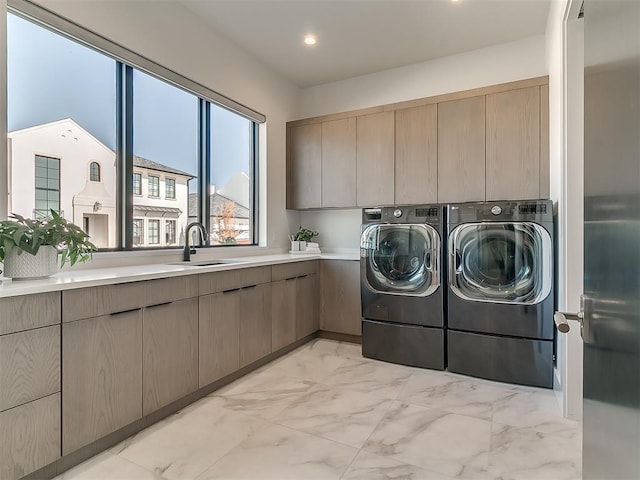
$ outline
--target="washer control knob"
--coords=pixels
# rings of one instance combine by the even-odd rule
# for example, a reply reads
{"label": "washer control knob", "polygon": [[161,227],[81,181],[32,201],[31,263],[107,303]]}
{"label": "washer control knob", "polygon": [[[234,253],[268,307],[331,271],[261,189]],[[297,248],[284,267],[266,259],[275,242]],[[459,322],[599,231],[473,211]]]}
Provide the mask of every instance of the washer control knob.
{"label": "washer control knob", "polygon": [[502,209],[500,206],[496,205],[491,208],[491,213],[494,215],[498,215],[502,213]]}
{"label": "washer control knob", "polygon": [[393,213],[393,214],[395,218],[399,218],[403,215],[403,211],[400,209],[395,209]]}

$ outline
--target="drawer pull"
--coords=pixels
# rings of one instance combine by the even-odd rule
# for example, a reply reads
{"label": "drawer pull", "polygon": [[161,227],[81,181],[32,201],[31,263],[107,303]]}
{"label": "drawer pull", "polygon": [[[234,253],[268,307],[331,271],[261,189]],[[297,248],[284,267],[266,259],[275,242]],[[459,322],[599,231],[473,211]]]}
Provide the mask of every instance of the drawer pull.
{"label": "drawer pull", "polygon": [[241,287],[244,289],[249,289],[254,288],[258,285],[256,284],[252,285]]}
{"label": "drawer pull", "polygon": [[146,308],[152,308],[164,306],[169,305],[175,303],[172,301],[167,301],[169,302],[165,302],[157,304],[147,306]]}
{"label": "drawer pull", "polygon": [[239,288],[235,288],[231,289],[225,290],[220,293],[224,294],[238,291],[241,289]]}
{"label": "drawer pull", "polygon": [[133,309],[129,309],[115,312],[110,313],[111,316],[119,315],[137,311],[139,311],[142,309],[140,308],[131,308]]}

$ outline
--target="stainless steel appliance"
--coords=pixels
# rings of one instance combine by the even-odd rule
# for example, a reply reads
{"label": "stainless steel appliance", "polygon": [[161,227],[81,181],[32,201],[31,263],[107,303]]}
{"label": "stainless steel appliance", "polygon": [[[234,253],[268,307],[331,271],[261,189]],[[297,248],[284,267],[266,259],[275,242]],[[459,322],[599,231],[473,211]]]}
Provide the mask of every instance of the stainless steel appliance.
{"label": "stainless steel appliance", "polygon": [[443,207],[438,205],[420,205],[364,209],[361,239],[361,253],[362,349],[364,356],[394,363],[442,370],[445,366],[443,298],[443,273],[441,268],[443,257]]}
{"label": "stainless steel appliance", "polygon": [[553,286],[553,221],[551,200],[511,201],[483,203],[454,204],[447,207],[448,237],[448,287],[447,322],[448,370],[454,372],[505,382],[552,388],[553,378],[554,331],[553,312],[554,305]]}

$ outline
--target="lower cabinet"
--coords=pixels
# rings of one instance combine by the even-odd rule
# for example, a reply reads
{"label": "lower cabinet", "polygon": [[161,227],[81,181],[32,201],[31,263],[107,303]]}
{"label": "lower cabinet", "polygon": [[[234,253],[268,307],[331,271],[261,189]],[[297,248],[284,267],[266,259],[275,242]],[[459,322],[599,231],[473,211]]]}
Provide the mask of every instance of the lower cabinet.
{"label": "lower cabinet", "polygon": [[302,338],[315,332],[319,329],[319,304],[318,289],[317,274],[314,273],[299,277],[296,280],[296,339]]}
{"label": "lower cabinet", "polygon": [[62,392],[63,433],[62,438],[63,455],[70,453],[142,417],[142,309],[103,316],[62,324],[62,369],[63,373]]}
{"label": "lower cabinet", "polygon": [[245,287],[240,290],[240,367],[245,366],[271,353],[272,348],[271,301],[271,283],[265,283],[249,287]]}
{"label": "lower cabinet", "polygon": [[275,281],[271,283],[272,301],[272,334],[271,338],[272,346],[272,351],[276,351],[296,341],[296,287],[297,277]]}
{"label": "lower cabinet", "polygon": [[0,479],[16,479],[24,476],[59,459],[61,452],[61,410],[60,406],[61,398],[60,392],[55,394],[0,412]]}
{"label": "lower cabinet", "polygon": [[198,389],[198,297],[162,304],[149,306],[143,309],[143,390],[143,415],[146,415]]}
{"label": "lower cabinet", "polygon": [[199,387],[203,387],[239,369],[240,365],[240,349],[239,345],[240,335],[240,289],[200,296],[199,301]]}
{"label": "lower cabinet", "polygon": [[326,331],[361,336],[360,268],[359,261],[345,260],[322,260],[321,265],[321,282],[320,329]]}

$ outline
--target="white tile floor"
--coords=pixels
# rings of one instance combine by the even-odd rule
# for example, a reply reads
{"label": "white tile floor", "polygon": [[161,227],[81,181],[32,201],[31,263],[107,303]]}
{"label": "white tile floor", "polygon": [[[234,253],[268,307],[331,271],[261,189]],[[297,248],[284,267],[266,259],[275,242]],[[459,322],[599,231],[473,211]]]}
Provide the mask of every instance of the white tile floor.
{"label": "white tile floor", "polygon": [[423,480],[462,479],[502,480],[512,479],[572,480],[581,478],[581,425],[562,417],[552,391],[497,383],[446,373],[397,366],[362,358],[358,345],[322,340],[316,340],[248,375],[58,477],[65,480],[225,479],[360,480],[399,479]]}

